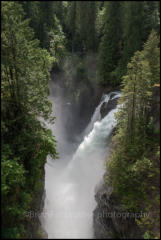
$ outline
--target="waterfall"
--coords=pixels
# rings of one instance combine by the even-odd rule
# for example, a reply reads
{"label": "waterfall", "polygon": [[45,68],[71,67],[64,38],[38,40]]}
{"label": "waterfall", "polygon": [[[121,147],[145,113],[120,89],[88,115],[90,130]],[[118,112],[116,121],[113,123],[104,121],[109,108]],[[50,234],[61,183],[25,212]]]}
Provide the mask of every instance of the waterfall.
{"label": "waterfall", "polygon": [[100,111],[101,107],[105,101],[107,104],[110,98],[110,94],[105,95],[107,94],[103,95],[102,100],[98,106],[96,108],[93,115],[92,116],[90,123],[88,125],[83,133],[83,135],[87,135],[92,129],[94,125],[95,122],[100,120],[101,119],[101,115]]}
{"label": "waterfall", "polygon": [[[93,128],[94,124],[96,121],[100,121],[101,119],[101,115],[100,110],[103,104],[104,103],[108,104],[108,103],[110,99],[111,98],[112,99],[114,99],[120,97],[120,93],[118,92],[111,92],[108,94],[103,94],[102,99],[100,103],[96,108],[93,115],[92,116],[91,120],[87,127],[86,128],[83,133],[83,135],[87,135]],[[110,96],[113,95],[114,93],[114,97],[110,98],[112,97]]]}
{"label": "waterfall", "polygon": [[[70,238],[68,239],[77,238],[94,238],[93,233],[93,211],[96,207],[96,203],[94,198],[96,185],[100,182],[105,171],[105,161],[107,157],[108,151],[107,145],[109,137],[116,124],[115,116],[115,112],[117,112],[117,108],[112,110],[101,120],[100,117],[100,110],[103,103],[108,102],[112,94],[114,94],[114,98],[119,97],[121,93],[115,92],[111,92],[110,94],[104,95],[100,103],[96,109],[92,117],[90,122],[85,131],[87,134],[73,155],[64,166],[62,159],[55,161],[52,165],[47,163],[45,166],[45,181],[46,199],[41,221],[44,228],[48,235],[48,238]],[[91,127],[91,132],[87,133]]]}

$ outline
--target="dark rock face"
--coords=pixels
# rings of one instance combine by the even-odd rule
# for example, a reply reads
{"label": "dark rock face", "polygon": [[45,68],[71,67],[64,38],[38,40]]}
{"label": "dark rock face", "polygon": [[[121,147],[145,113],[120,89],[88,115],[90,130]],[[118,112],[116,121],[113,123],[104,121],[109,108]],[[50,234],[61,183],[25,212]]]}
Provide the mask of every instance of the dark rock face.
{"label": "dark rock face", "polygon": [[120,239],[124,238],[131,239],[138,239],[142,238],[142,234],[143,234],[137,226],[135,222],[135,219],[133,213],[128,213],[121,205],[118,200],[114,195],[112,191],[112,188],[105,186],[107,185],[102,185],[95,195],[95,198],[97,202],[97,206],[93,213],[94,231],[96,240],[97,239]]}
{"label": "dark rock face", "polygon": [[47,234],[43,228],[43,227],[40,220],[40,214],[41,214],[43,210],[45,197],[44,186],[45,182],[44,181],[45,174],[44,169],[43,169],[41,178],[42,182],[41,188],[36,193],[34,197],[33,195],[33,200],[29,210],[26,215],[25,229],[26,229],[28,239],[45,239],[48,237]]}
{"label": "dark rock face", "polygon": [[117,100],[119,99],[110,99],[108,103],[104,102],[101,108],[101,112],[100,110],[101,114],[101,118],[104,118],[111,110],[116,108],[117,104]]}
{"label": "dark rock face", "polygon": [[95,238],[98,239],[108,239],[115,238],[116,234],[116,232],[115,230],[111,219],[108,219],[108,199],[111,193],[111,189],[108,189],[103,185],[96,194],[95,197],[97,204],[98,204],[93,214],[94,214],[94,228]]}

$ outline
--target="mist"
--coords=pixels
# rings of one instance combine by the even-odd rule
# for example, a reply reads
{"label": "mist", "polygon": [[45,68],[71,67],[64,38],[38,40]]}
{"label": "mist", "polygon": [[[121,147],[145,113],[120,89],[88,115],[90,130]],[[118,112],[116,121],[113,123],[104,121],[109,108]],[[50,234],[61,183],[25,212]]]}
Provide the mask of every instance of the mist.
{"label": "mist", "polygon": [[[108,153],[108,149],[107,144],[112,131],[116,123],[114,115],[117,109],[112,110],[110,113],[101,120],[100,117],[100,109],[103,103],[109,101],[111,94],[107,94],[103,96],[91,117],[91,119],[79,136],[75,134],[71,137],[69,133],[74,134],[76,125],[70,126],[69,121],[72,122],[71,116],[75,116],[73,111],[72,104],[68,101],[68,97],[59,83],[51,82],[50,87],[51,90],[50,99],[53,104],[53,113],[56,118],[54,125],[47,124],[52,131],[57,141],[57,150],[59,153],[59,159],[54,160],[48,156],[45,166],[45,199],[44,208],[41,217],[42,226],[48,235],[48,238],[94,238],[93,223],[93,211],[96,206],[94,195],[95,195],[95,187],[101,182],[105,169],[105,163]],[[115,92],[115,97],[119,97],[119,93]],[[72,129],[70,132],[68,128]]]}

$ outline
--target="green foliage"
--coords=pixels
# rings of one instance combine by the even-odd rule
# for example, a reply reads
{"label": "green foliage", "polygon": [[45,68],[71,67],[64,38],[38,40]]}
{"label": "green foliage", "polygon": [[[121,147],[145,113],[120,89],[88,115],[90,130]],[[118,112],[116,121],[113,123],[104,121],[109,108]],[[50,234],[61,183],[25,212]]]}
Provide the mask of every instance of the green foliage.
{"label": "green foliage", "polygon": [[102,35],[104,24],[105,10],[107,10],[103,7],[104,8],[97,8],[96,21],[96,32],[97,40],[100,40],[100,38]]}
{"label": "green foliage", "polygon": [[35,36],[40,40],[40,46],[48,50],[52,57],[53,65],[52,67],[58,68],[60,64],[61,60],[64,56],[65,52],[65,36],[62,27],[63,21],[62,17],[64,17],[62,12],[66,10],[63,3],[59,1],[49,2],[50,1],[33,2],[23,1],[25,2],[20,2],[22,5],[25,12],[25,17],[30,19],[30,23],[29,21],[30,26],[34,29]]}
{"label": "green foliage", "polygon": [[44,119],[53,122],[53,117],[51,114],[51,104],[48,99],[49,92],[48,85],[50,78],[49,72],[53,59],[46,50],[39,47],[39,41],[34,38],[34,32],[29,26],[29,20],[24,20],[24,13],[21,5],[17,2],[8,1],[10,2],[2,2],[2,91],[1,97],[2,103],[2,133],[2,199],[2,213],[3,221],[2,230],[4,238],[29,238],[27,228],[24,229],[25,224],[32,224],[26,221],[24,214],[33,204],[37,195],[42,191],[43,183],[43,171],[46,158],[50,154],[53,158],[57,158],[56,147],[56,142],[50,130],[46,129],[43,123],[38,120],[38,118]]}
{"label": "green foliage", "polygon": [[148,60],[150,68],[151,74],[152,72],[152,76],[151,83],[152,85],[160,83],[160,56],[159,41],[159,37],[157,36],[155,31],[153,30],[151,33],[151,34],[147,41],[144,45],[144,55],[147,60]]}
{"label": "green foliage", "polygon": [[5,239],[18,239],[22,236],[20,236],[20,231],[21,233],[20,229],[15,227],[16,228],[6,228],[2,230],[2,237]]}
{"label": "green foliage", "polygon": [[2,170],[1,168],[2,174],[2,195],[7,195],[7,194],[11,189],[12,187],[23,186],[25,178],[24,177],[25,171],[23,165],[19,163],[19,159],[14,157],[12,152],[8,145],[4,145],[3,147],[2,158],[2,166],[1,164]]}
{"label": "green foliage", "polygon": [[96,6],[95,2],[89,1],[79,1],[81,2],[76,1],[75,1],[68,2],[67,12],[66,17],[66,30],[68,37],[69,45],[68,43],[69,49],[70,51],[75,52],[82,52],[95,51],[96,45],[95,21],[96,19]]}
{"label": "green foliage", "polygon": [[110,2],[106,2],[105,5],[105,10],[104,19],[105,23],[104,28],[104,35],[102,36],[99,51],[99,63],[98,67],[99,71],[99,80],[101,84],[106,85],[106,84],[117,85],[117,77],[116,80],[114,74],[111,75],[111,73],[116,67],[119,58],[120,52],[120,46],[119,46],[121,35],[121,31],[122,31],[120,26],[121,16],[121,9],[122,7],[120,2],[118,3]]}
{"label": "green foliage", "polygon": [[148,231],[144,233],[143,238],[146,239],[151,239],[153,237],[151,235]]}
{"label": "green foliage", "polygon": [[[120,84],[122,80],[122,76],[126,74],[126,66],[130,59],[137,50],[141,50],[143,44],[146,40],[152,29],[158,30],[159,22],[159,15],[158,6],[157,2],[153,3],[152,1],[137,2],[133,1],[129,2],[127,1],[114,3],[113,1],[105,3],[102,13],[104,10],[104,14],[103,34],[100,44],[99,49],[98,79],[99,83],[106,86],[110,85],[115,86]],[[98,13],[98,19],[100,18],[99,15],[101,12]]]}
{"label": "green foliage", "polygon": [[[62,2],[56,1],[40,1],[39,4],[39,14],[40,18],[39,23],[40,25],[38,37],[40,39],[41,47],[46,48],[48,51],[50,47],[50,41],[49,34],[53,29],[57,29],[57,22],[56,18],[58,15],[60,18],[61,14],[61,8]],[[56,23],[55,21],[56,19]],[[56,17],[55,16],[56,14]]]}
{"label": "green foliage", "polygon": [[[107,180],[108,184],[112,185],[114,191],[119,197],[124,207],[129,210],[138,211],[144,210],[150,213],[151,217],[136,221],[141,228],[151,231],[155,237],[154,228],[158,229],[159,217],[159,204],[158,200],[159,192],[159,170],[159,158],[158,151],[159,141],[154,130],[151,110],[152,106],[152,97],[154,84],[158,83],[159,73],[159,40],[155,31],[152,31],[147,41],[144,45],[144,49],[140,52],[138,51],[135,53],[127,67],[127,75],[123,77],[122,90],[122,95],[119,101],[120,109],[116,116],[118,121],[116,133],[113,138],[114,148],[107,162],[108,176]],[[153,75],[154,68],[156,69],[156,73]],[[144,237],[148,236],[146,232]]]}
{"label": "green foliage", "polygon": [[98,82],[102,85],[110,85],[115,86],[119,85],[122,80],[122,76],[126,74],[126,66],[135,51],[141,50],[142,44],[146,41],[149,34],[152,29],[159,31],[159,4],[157,1],[131,2],[105,2],[79,1],[81,2],[73,1],[43,1],[39,2],[20,1],[26,14],[26,18],[30,18],[30,26],[34,28],[35,35],[40,41],[40,45],[48,50],[54,58],[54,62],[53,65],[54,69],[60,69],[62,61],[66,54],[67,54],[66,49],[70,52],[79,52],[83,55],[90,51],[91,52],[98,51],[99,56],[98,71]]}
{"label": "green foliage", "polygon": [[[38,116],[42,116],[48,118],[51,111],[51,105],[47,98],[49,92],[48,88],[49,74],[50,67],[53,59],[50,56],[47,51],[39,47],[39,41],[33,39],[34,35],[32,29],[28,25],[28,20],[22,21],[23,12],[21,6],[15,2],[3,2],[2,21],[2,78],[2,98],[9,105],[14,101],[18,104],[20,103],[26,110]],[[41,96],[41,102],[39,101]]]}
{"label": "green foliage", "polygon": [[49,50],[52,57],[53,55],[54,59],[54,63],[53,67],[55,68],[60,66],[61,63],[63,58],[64,58],[66,54],[65,43],[65,38],[64,34],[62,30],[62,28],[59,21],[57,17],[55,15],[54,20],[57,27],[56,29],[55,27],[53,31],[52,29],[50,33],[49,31],[50,46]]}
{"label": "green foliage", "polygon": [[[123,32],[122,39],[123,37],[122,55],[119,64],[121,64],[123,69],[126,69],[126,66],[130,59],[137,50],[141,50],[142,48],[143,43],[147,40],[148,36],[152,30],[152,29],[156,29],[158,28],[158,24],[159,22],[156,16],[158,14],[159,14],[157,5],[156,1],[155,3],[151,1],[138,2],[132,1],[134,2],[125,2],[123,6],[123,12],[122,12],[124,17],[122,21],[122,26]],[[124,74],[126,73],[125,71]]]}
{"label": "green foliage", "polygon": [[[2,1],[2,31],[1,35],[2,45],[1,65],[2,83],[2,106],[2,195],[3,237],[8,238],[28,238],[27,232],[24,228],[28,222],[24,217],[24,212],[32,206],[36,195],[41,192],[43,180],[43,168],[48,154],[54,158],[58,157],[56,150],[56,142],[50,130],[46,129],[43,123],[38,120],[43,118],[53,123],[53,117],[51,113],[51,104],[48,99],[49,92],[48,85],[51,68],[58,69],[63,68],[65,75],[67,90],[72,92],[74,100],[78,100],[88,87],[90,81],[95,82],[95,63],[90,65],[83,55],[88,52],[97,50],[99,41],[101,39],[99,50],[98,79],[100,83],[105,86],[109,85],[116,86],[122,81],[123,90],[120,104],[123,104],[117,116],[118,122],[117,134],[114,139],[116,143],[116,151],[112,153],[109,161],[110,181],[116,193],[120,195],[124,206],[131,209],[139,209],[144,199],[146,208],[151,209],[152,202],[147,203],[148,187],[150,188],[154,200],[154,204],[158,206],[158,190],[155,183],[159,173],[158,168],[158,138],[151,140],[151,136],[155,136],[159,133],[154,131],[154,120],[150,116],[153,84],[159,83],[159,39],[154,30],[144,45],[144,50],[136,53],[132,59],[134,52],[141,49],[152,28],[159,32],[159,3],[155,1],[133,2],[116,2],[68,1]],[[145,236],[152,232],[151,227],[155,214],[153,214],[151,222],[141,221],[139,226],[147,226],[148,230]],[[73,54],[67,53],[67,49]],[[131,58],[131,62],[127,64]]]}

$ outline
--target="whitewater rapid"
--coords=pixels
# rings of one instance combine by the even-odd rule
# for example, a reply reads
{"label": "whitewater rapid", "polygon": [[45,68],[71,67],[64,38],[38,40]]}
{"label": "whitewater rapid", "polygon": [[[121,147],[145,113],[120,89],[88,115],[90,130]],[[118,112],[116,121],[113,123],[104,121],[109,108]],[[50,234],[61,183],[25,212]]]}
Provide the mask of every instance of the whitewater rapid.
{"label": "whitewater rapid", "polygon": [[48,157],[45,167],[45,185],[46,197],[41,221],[43,227],[47,233],[49,238],[62,238],[66,239],[79,238],[94,238],[93,232],[93,211],[96,206],[94,195],[95,195],[95,188],[101,180],[105,171],[105,163],[108,153],[108,140],[111,133],[116,124],[115,114],[119,108],[112,109],[101,121],[101,116],[100,111],[101,107],[104,102],[108,103],[109,100],[113,94],[112,99],[120,97],[120,93],[116,92],[111,92],[110,94],[104,95],[94,113],[90,122],[84,132],[85,135],[83,140],[77,148],[77,150],[73,153],[68,155],[64,161],[65,156],[55,161]]}

